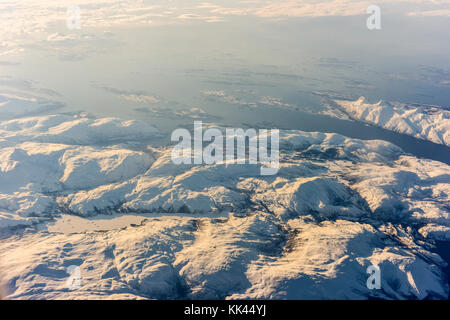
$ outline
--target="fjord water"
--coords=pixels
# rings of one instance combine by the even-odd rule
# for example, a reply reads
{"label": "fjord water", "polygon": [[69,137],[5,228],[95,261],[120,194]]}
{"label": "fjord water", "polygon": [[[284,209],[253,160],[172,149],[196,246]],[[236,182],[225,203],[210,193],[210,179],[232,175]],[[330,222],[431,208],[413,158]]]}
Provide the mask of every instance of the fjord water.
{"label": "fjord water", "polygon": [[[195,115],[198,119],[223,125],[294,129],[340,133],[354,138],[387,140],[396,144],[412,154],[449,163],[450,153],[449,148],[360,123],[317,114],[324,111],[324,99],[312,93],[319,91],[336,94],[351,98],[365,97],[374,102],[380,100],[437,105],[445,108],[449,106],[450,46],[448,41],[449,20],[443,17],[436,18],[392,16],[383,16],[382,30],[371,31],[366,28],[365,16],[350,17],[300,18],[273,20],[254,18],[230,18],[225,21],[207,24],[168,25],[133,28],[84,29],[73,31],[97,39],[88,44],[70,40],[63,43],[63,53],[43,47],[27,48],[19,64],[0,65],[2,74],[23,79],[29,79],[41,87],[50,89],[55,93],[51,98],[61,101],[64,105],[60,112],[86,111],[95,115],[143,120],[168,132],[177,127],[193,125],[193,117],[176,116],[167,110],[188,110],[199,107],[204,113]],[[267,96],[275,103],[260,103]],[[68,31],[62,28],[54,31],[64,34]],[[204,93],[217,93],[212,96]]]}

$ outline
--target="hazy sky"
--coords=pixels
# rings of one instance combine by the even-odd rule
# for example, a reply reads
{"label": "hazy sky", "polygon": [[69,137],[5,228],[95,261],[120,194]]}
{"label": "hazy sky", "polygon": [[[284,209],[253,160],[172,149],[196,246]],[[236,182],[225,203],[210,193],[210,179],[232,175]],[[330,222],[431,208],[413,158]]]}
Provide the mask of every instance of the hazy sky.
{"label": "hazy sky", "polygon": [[[69,0],[25,0],[15,1],[1,0],[0,8],[0,94],[11,94],[55,101],[64,106],[64,111],[86,110],[95,114],[137,118],[189,119],[198,116],[212,121],[231,113],[235,118],[246,112],[249,119],[256,118],[252,111],[261,105],[284,109],[304,108],[309,111],[321,110],[321,100],[311,94],[316,91],[329,91],[351,97],[367,96],[371,101],[380,99],[450,106],[450,1],[401,0],[397,1],[350,1],[346,0],[324,1],[223,1],[161,0],[155,1]],[[367,7],[374,4],[381,9],[381,30],[367,30]],[[71,17],[67,11],[72,5],[80,8],[80,28],[68,29],[67,20]]]}
{"label": "hazy sky", "polygon": [[[233,1],[152,0],[148,1],[140,0],[55,0],[51,1],[47,0],[1,0],[0,5],[0,26],[2,31],[0,35],[0,56],[7,57],[23,50],[25,45],[41,40],[54,41],[61,41],[65,38],[53,34],[54,29],[64,25],[67,18],[66,10],[70,6],[79,6],[81,10],[83,28],[91,28],[124,27],[156,25],[173,25],[188,24],[193,22],[212,23],[228,21],[235,17],[259,17],[273,20],[284,19],[289,17],[357,16],[365,14],[366,9],[373,4],[379,5],[382,9],[382,13],[388,15],[395,14],[412,17],[422,16],[445,17],[450,17],[450,0],[405,0],[389,1],[385,0],[367,1],[336,0],[332,1],[311,0],[289,1],[266,1],[261,0]],[[71,39],[77,35],[65,35]]]}

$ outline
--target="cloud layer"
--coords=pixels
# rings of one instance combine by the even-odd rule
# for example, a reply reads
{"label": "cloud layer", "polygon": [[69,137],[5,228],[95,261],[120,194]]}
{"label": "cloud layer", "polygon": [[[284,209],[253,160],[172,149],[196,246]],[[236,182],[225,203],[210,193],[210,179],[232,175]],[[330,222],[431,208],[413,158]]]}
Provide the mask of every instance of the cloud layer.
{"label": "cloud layer", "polygon": [[[280,19],[290,17],[311,17],[364,15],[368,6],[374,3],[372,1],[348,0],[334,0],[330,1],[316,0],[269,1],[265,0],[243,1],[227,1],[226,4],[220,1],[203,2],[192,0],[157,1],[105,0],[80,0],[75,3],[80,8],[81,16],[81,32],[73,32],[65,28],[68,15],[67,8],[74,5],[73,0],[52,1],[48,0],[13,0],[0,2],[0,28],[8,31],[0,34],[0,57],[9,57],[21,54],[28,45],[41,41],[46,41],[52,44],[79,40],[86,44],[89,40],[83,32],[92,28],[104,28],[195,23],[208,23],[225,21],[235,16],[254,16],[263,18]],[[380,0],[376,3],[381,6],[384,13],[397,13],[409,16],[450,16],[450,0],[398,0],[394,1]],[[68,34],[55,34],[55,30],[62,30]]]}

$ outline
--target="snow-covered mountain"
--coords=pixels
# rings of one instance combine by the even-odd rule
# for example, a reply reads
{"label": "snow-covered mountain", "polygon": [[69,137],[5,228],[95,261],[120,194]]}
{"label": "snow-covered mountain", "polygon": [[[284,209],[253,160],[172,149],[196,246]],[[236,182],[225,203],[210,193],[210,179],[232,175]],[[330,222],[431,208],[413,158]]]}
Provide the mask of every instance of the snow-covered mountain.
{"label": "snow-covered mountain", "polygon": [[[433,250],[433,240],[450,240],[450,168],[445,164],[408,155],[394,145],[384,141],[362,141],[331,133],[313,133],[294,131],[280,131],[280,169],[276,176],[261,176],[259,165],[218,163],[211,165],[176,165],[171,161],[171,147],[151,147],[153,139],[162,135],[157,129],[136,121],[123,121],[116,119],[96,119],[82,114],[32,117],[0,122],[0,274],[8,290],[8,298],[34,299],[39,298],[192,298],[235,299],[248,298],[301,299],[318,298],[365,299],[369,297],[386,298],[448,298],[449,289],[443,269],[447,264]],[[96,225],[96,216],[109,214],[111,221],[127,215],[146,217],[139,222],[106,228],[55,230],[48,227],[63,216],[77,215]],[[369,290],[366,285],[369,265],[378,265],[381,271],[381,289]],[[67,266],[80,266],[81,288],[72,291],[67,288]]]}
{"label": "snow-covered mountain", "polygon": [[0,119],[4,120],[7,119],[12,119],[18,117],[29,116],[32,114],[39,114],[45,112],[49,112],[53,111],[62,107],[62,103],[56,101],[52,101],[48,99],[27,94],[7,93],[2,92],[0,95]]}
{"label": "snow-covered mountain", "polygon": [[364,97],[360,97],[357,101],[345,100],[334,100],[338,107],[342,108],[350,117],[356,120],[366,122],[386,129],[405,134],[421,139],[430,141],[439,144],[450,146],[450,112],[444,109],[431,106],[415,105],[411,105],[381,101],[374,103],[369,103]]}

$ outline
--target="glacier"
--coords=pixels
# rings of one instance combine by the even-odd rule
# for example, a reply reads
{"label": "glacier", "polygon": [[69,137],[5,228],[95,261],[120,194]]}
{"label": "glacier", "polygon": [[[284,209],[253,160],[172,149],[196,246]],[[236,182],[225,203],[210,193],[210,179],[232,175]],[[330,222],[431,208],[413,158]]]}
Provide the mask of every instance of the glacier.
{"label": "glacier", "polygon": [[[96,118],[86,113],[26,117],[0,122],[0,279],[7,299],[369,299],[446,299],[450,292],[444,270],[447,264],[434,250],[435,241],[450,240],[450,167],[444,163],[415,157],[386,141],[353,139],[338,134],[292,130],[280,130],[280,167],[277,176],[260,176],[260,165],[220,163],[208,165],[175,165],[171,158],[171,146],[159,143],[167,135],[140,121],[126,121],[114,118]],[[366,287],[367,268],[375,264],[381,269],[381,290],[371,290]],[[81,271],[81,288],[74,290],[67,289],[67,267],[77,265]]]}

